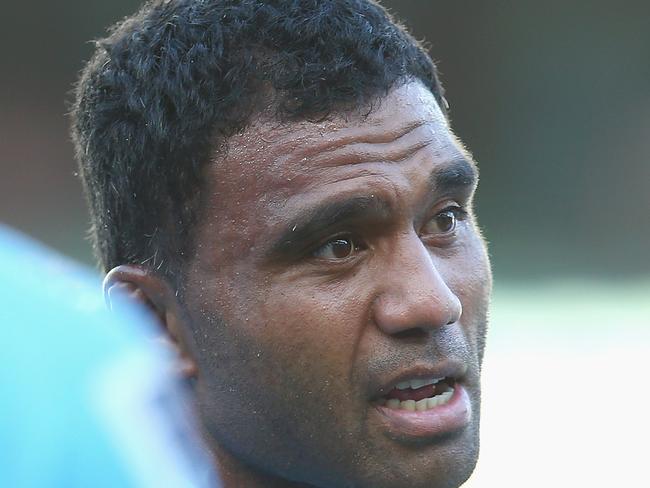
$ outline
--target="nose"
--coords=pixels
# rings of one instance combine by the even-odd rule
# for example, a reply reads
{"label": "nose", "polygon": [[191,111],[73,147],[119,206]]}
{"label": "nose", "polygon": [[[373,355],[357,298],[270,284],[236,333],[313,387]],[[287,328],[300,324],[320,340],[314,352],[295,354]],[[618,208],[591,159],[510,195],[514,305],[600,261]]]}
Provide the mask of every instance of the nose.
{"label": "nose", "polygon": [[405,239],[398,252],[394,252],[389,260],[389,267],[382,272],[383,287],[373,303],[373,317],[376,324],[384,333],[391,335],[398,334],[406,331],[419,329],[423,331],[455,323],[460,319],[462,308],[460,300],[449,287],[435,264],[429,251],[416,234],[414,234]]}

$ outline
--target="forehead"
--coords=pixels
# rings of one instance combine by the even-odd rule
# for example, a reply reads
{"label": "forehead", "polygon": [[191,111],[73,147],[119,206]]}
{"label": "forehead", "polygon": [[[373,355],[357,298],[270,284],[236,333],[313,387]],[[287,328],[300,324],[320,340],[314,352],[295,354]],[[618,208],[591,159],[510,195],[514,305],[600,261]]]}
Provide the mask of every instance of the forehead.
{"label": "forehead", "polygon": [[[452,133],[431,92],[418,82],[411,82],[396,88],[372,107],[369,114],[348,114],[317,122],[302,121],[286,123],[265,119],[255,121],[243,132],[235,135],[229,139],[225,156],[217,156],[210,166],[207,178],[241,190],[258,187],[265,192],[296,187],[296,177],[312,175],[314,170],[375,161],[390,161],[403,159],[424,145],[430,145],[438,157],[452,159],[462,155],[463,149]],[[287,185],[288,178],[292,178],[291,185]]]}

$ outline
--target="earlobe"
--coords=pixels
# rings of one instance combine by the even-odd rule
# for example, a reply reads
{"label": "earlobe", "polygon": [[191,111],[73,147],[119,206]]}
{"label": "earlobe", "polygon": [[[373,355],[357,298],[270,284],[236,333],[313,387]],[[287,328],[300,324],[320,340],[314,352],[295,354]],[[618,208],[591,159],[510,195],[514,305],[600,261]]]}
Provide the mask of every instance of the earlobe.
{"label": "earlobe", "polygon": [[113,310],[119,306],[120,300],[127,299],[147,308],[154,316],[160,328],[161,334],[161,342],[167,347],[173,350],[178,359],[177,372],[182,376],[188,379],[196,377],[198,369],[192,353],[191,340],[191,335],[183,319],[182,310],[175,293],[166,280],[142,266],[136,265],[119,265],[108,272],[103,282],[104,298],[109,309]]}

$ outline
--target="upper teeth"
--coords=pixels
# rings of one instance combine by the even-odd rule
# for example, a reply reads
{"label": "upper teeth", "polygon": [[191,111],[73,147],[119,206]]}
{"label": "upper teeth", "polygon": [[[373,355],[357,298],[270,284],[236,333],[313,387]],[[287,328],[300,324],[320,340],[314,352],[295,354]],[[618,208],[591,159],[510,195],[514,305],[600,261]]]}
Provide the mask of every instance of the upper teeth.
{"label": "upper teeth", "polygon": [[395,388],[399,390],[412,389],[416,389],[421,388],[428,385],[434,385],[444,378],[432,378],[430,379],[414,379],[398,383]]}

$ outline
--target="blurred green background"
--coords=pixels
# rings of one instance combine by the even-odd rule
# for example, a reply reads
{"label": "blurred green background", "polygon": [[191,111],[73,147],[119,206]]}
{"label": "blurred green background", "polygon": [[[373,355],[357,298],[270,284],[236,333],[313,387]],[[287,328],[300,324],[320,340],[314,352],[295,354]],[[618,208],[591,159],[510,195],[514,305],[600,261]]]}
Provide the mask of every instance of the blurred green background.
{"label": "blurred green background", "polygon": [[[382,2],[420,38],[428,41],[446,87],[455,130],[473,152],[482,170],[476,207],[490,247],[497,282],[485,371],[485,419],[481,465],[470,486],[585,486],[650,486],[643,468],[650,432],[647,409],[650,398],[644,387],[650,351],[650,1],[640,0],[461,1],[389,0]],[[133,0],[37,2],[8,2],[2,8],[0,102],[0,219],[84,262],[93,262],[85,235],[88,223],[69,140],[66,102],[72,84],[92,49],[89,40],[102,36],[107,26],[135,10],[139,2]]]}

